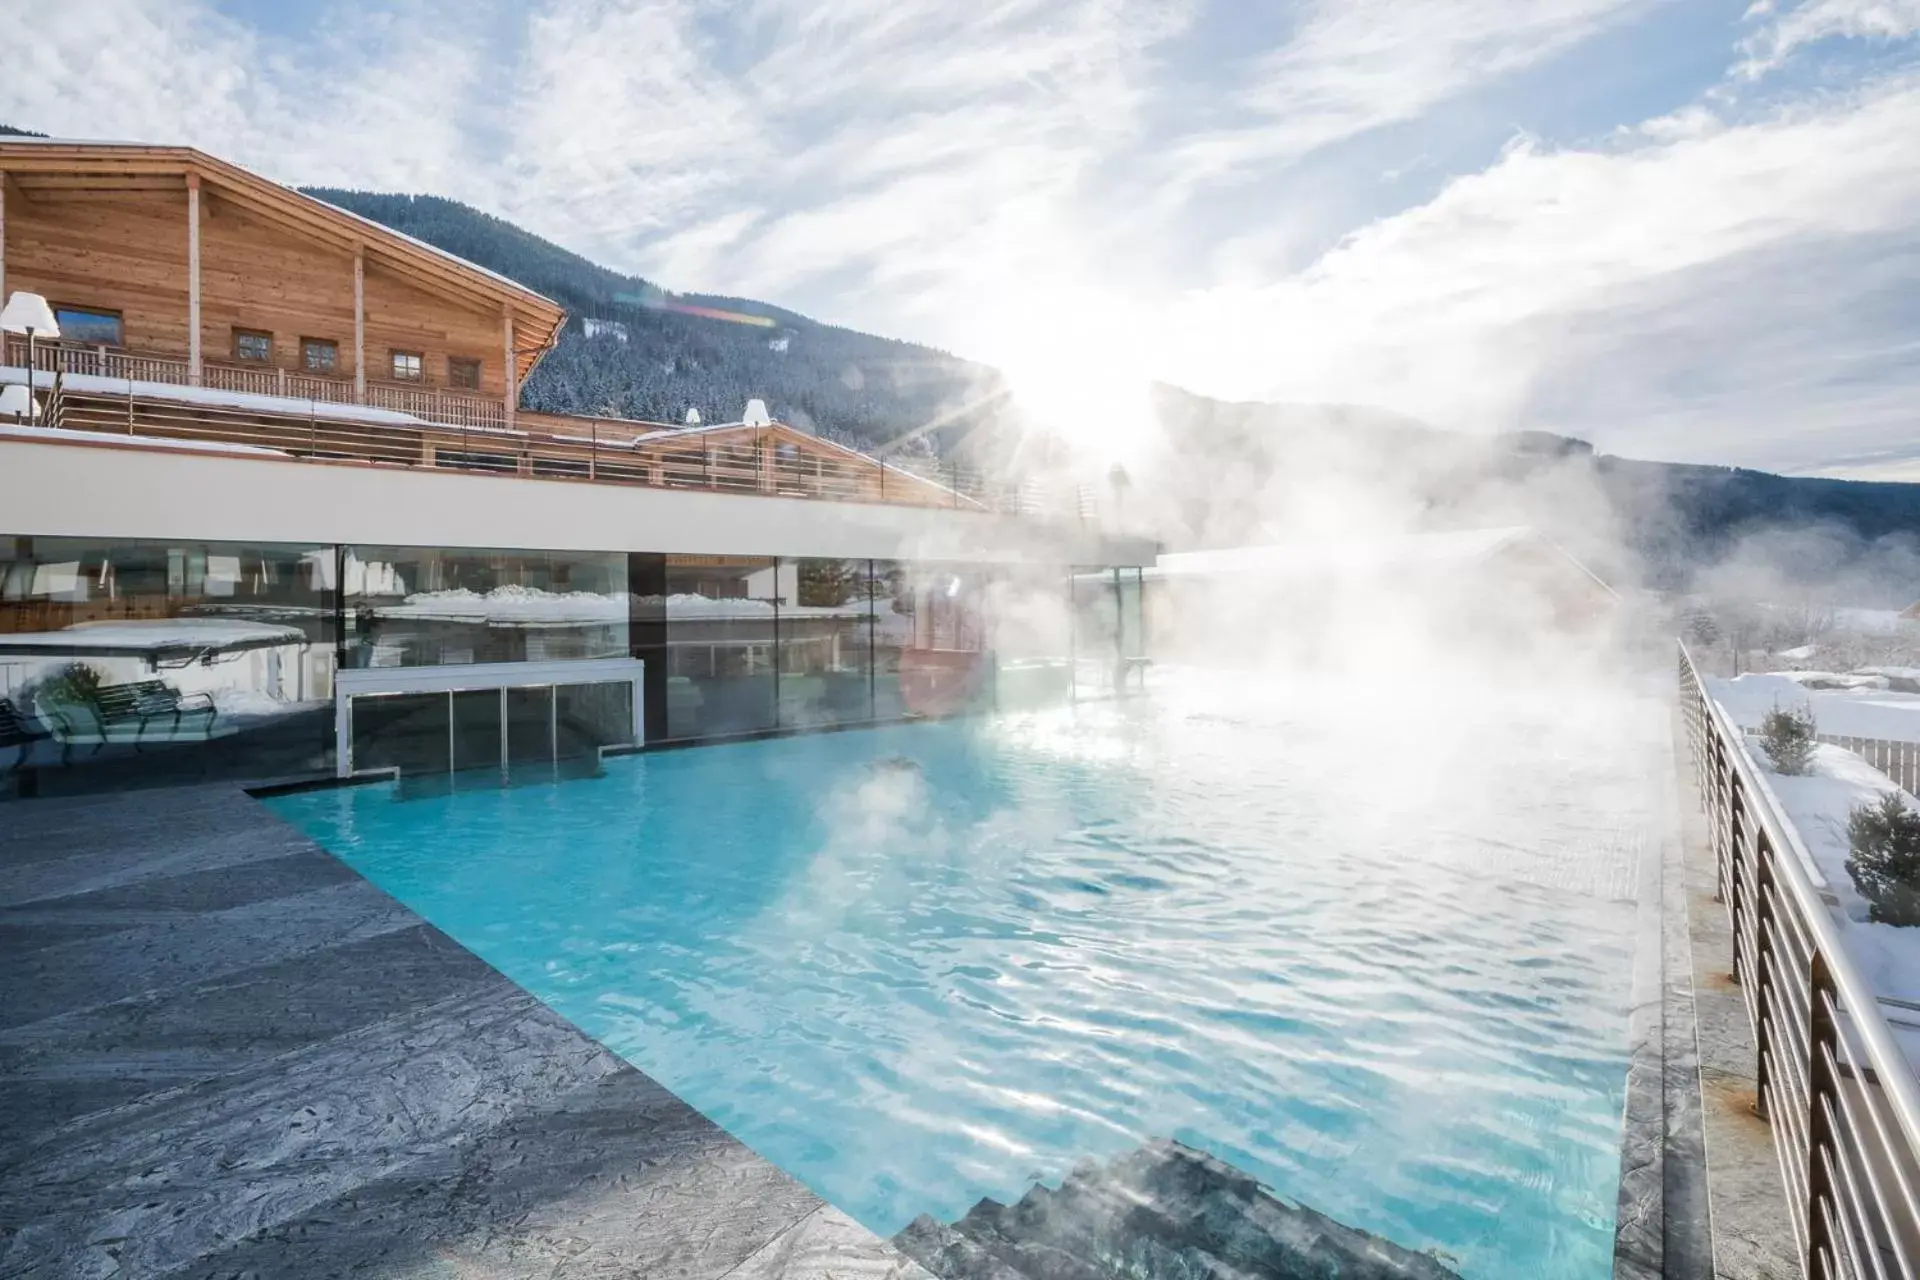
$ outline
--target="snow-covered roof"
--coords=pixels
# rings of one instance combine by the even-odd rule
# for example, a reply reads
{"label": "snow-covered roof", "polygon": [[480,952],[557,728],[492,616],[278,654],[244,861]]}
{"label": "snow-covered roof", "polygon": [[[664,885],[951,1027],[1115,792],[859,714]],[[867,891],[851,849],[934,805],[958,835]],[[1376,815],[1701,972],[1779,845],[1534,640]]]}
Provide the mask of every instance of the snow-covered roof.
{"label": "snow-covered roof", "polygon": [[229,651],[303,643],[307,636],[297,628],[237,619],[186,616],[160,619],[104,620],[85,622],[55,631],[0,634],[0,653],[30,653],[104,656],[123,655],[147,657]]}
{"label": "snow-covered roof", "polygon": [[[529,627],[618,624],[629,619],[632,599],[629,593],[553,592],[538,588],[508,585],[482,593],[463,588],[410,594],[400,604],[380,606],[375,612],[382,619],[480,622],[493,626]],[[695,594],[672,594],[665,601],[668,621],[717,620],[772,620],[776,606],[769,600],[754,598],[712,598]],[[858,600],[839,606],[779,605],[780,617],[863,617],[876,610],[872,601]]]}
{"label": "snow-covered roof", "polygon": [[226,442],[106,433],[0,423],[0,439],[14,439],[53,443],[100,443],[120,445],[133,444],[145,448],[202,452],[232,453],[253,456],[286,457],[284,452],[264,447]]}

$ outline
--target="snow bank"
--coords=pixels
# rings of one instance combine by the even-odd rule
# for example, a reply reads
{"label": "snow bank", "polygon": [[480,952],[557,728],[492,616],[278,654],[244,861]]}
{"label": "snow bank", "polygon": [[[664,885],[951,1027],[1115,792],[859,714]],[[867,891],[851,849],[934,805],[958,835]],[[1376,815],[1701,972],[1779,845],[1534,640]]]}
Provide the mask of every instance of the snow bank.
{"label": "snow bank", "polygon": [[1920,694],[1900,693],[1877,688],[1808,689],[1796,678],[1815,673],[1745,674],[1730,680],[1710,678],[1706,681],[1711,695],[1743,728],[1758,729],[1770,710],[1805,705],[1812,709],[1820,734],[1920,742]]}

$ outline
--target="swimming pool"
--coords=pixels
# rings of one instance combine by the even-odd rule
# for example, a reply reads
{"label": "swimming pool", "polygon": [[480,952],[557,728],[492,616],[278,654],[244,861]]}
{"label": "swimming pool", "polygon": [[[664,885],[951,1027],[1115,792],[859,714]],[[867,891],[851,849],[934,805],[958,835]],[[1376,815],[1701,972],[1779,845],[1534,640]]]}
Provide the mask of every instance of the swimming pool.
{"label": "swimming pool", "polygon": [[1171,704],[1160,699],[665,752],[608,760],[603,776],[403,798],[389,784],[283,796],[270,803],[329,849],[871,1229],[888,1235],[922,1212],[943,1220],[1159,1135],[1209,1150],[1319,1211],[1441,1257],[1467,1277],[1600,1277],[1610,1273],[1626,1048],[1635,858],[1648,815],[1637,743],[1569,730],[1564,709],[1501,714],[1500,729],[1384,714],[1360,723],[1309,707],[1250,707],[1233,695]]}

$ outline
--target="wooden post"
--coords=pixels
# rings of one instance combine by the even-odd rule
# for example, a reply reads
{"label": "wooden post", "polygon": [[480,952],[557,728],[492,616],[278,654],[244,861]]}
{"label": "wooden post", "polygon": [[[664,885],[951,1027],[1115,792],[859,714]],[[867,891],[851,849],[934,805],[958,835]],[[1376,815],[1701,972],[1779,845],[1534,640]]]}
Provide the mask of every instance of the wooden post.
{"label": "wooden post", "polygon": [[201,385],[203,380],[203,338],[201,330],[201,292],[200,181],[198,173],[188,173],[187,178],[188,214],[189,380],[192,385]]}
{"label": "wooden post", "polygon": [[[5,174],[0,172],[0,304],[4,304],[7,297],[5,286]],[[0,349],[0,356],[4,356],[4,351]],[[0,359],[0,363],[4,363],[4,359]]]}
{"label": "wooden post", "polygon": [[505,374],[505,426],[511,431],[515,425],[515,416],[519,391],[515,348],[513,316],[510,309],[505,309],[503,315]]}
{"label": "wooden post", "polygon": [[354,253],[354,371],[356,403],[366,403],[364,298],[364,248],[356,245]]}

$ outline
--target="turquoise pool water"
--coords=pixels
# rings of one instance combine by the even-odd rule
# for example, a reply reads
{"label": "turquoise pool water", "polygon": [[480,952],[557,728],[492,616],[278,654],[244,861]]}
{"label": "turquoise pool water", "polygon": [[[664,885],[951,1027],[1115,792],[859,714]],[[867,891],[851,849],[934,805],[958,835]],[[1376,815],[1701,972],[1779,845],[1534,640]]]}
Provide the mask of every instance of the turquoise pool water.
{"label": "turquoise pool water", "polygon": [[1629,983],[1638,786],[1616,747],[1571,747],[1548,720],[1468,743],[1357,733],[1310,714],[1247,711],[1232,699],[1179,709],[1147,702],[681,750],[608,761],[604,776],[402,798],[388,785],[280,797],[279,812],[560,1012],[874,1230],[890,1234],[922,1211],[952,1220],[982,1196],[1015,1199],[1029,1183],[1162,1134],[1211,1150],[1320,1211],[1446,1258],[1467,1277],[1600,1277],[1610,1274]]}

